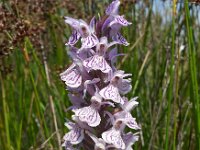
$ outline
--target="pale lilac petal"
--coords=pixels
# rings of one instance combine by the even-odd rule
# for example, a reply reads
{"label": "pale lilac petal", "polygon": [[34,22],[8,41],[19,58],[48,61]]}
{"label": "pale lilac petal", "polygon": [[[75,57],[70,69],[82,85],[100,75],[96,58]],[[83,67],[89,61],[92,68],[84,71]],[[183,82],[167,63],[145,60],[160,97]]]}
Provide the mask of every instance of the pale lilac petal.
{"label": "pale lilac petal", "polygon": [[71,45],[72,46],[76,44],[80,38],[81,37],[80,33],[76,30],[73,30],[72,34],[69,39],[68,43],[64,44],[67,45]]}
{"label": "pale lilac petal", "polygon": [[69,17],[65,17],[65,23],[69,24],[70,26],[76,30],[78,30],[80,26],[80,24],[79,20]]}
{"label": "pale lilac petal", "polygon": [[96,17],[95,16],[91,19],[90,24],[90,29],[93,34],[95,32],[96,24]]}
{"label": "pale lilac petal", "polygon": [[118,70],[114,72],[113,78],[117,76],[118,77],[123,78],[123,76],[125,72],[126,71],[120,70]]}
{"label": "pale lilac petal", "polygon": [[130,132],[129,132],[122,136],[123,140],[124,142],[125,140],[126,149],[129,150],[133,150],[132,147],[132,146],[135,142],[139,140],[139,136],[137,136],[133,134]]}
{"label": "pale lilac petal", "polygon": [[105,37],[101,37],[100,40],[99,44],[108,45],[108,38],[104,36]]}
{"label": "pale lilac petal", "polygon": [[100,123],[101,119],[99,114],[97,110],[90,106],[86,107],[85,107],[78,109],[72,111],[74,111],[76,116],[78,116],[81,121],[86,122],[89,126],[94,127],[98,126]]}
{"label": "pale lilac petal", "polygon": [[135,100],[139,97],[135,97],[133,98],[129,101],[128,101],[125,103],[124,104],[122,107],[124,111],[129,112],[136,107],[136,106],[140,103]]}
{"label": "pale lilac petal", "polygon": [[84,130],[79,127],[80,126],[75,125],[72,130],[71,130],[66,134],[65,135],[63,138],[65,141],[69,141],[71,144],[75,145],[81,143],[84,138]]}
{"label": "pale lilac petal", "polygon": [[92,32],[90,28],[86,22],[84,20],[80,19],[79,20],[79,24],[80,22],[79,26],[79,30],[78,30],[81,35],[82,38],[85,38],[91,35]]}
{"label": "pale lilac petal", "polygon": [[127,21],[124,17],[125,16],[116,15],[118,16],[115,16],[113,21],[109,24],[110,28],[112,25],[118,24],[122,26],[127,26],[132,24],[132,23]]}
{"label": "pale lilac petal", "polygon": [[61,78],[61,80],[65,81],[65,83],[68,87],[73,88],[77,88],[81,85],[82,81],[82,77],[78,70],[74,69],[69,70],[67,69],[66,71],[60,74]]}
{"label": "pale lilac petal", "polygon": [[85,37],[87,38],[83,38],[81,39],[82,45],[82,49],[87,48],[91,48],[97,45],[98,43],[99,42],[97,37],[95,36],[97,35],[92,34],[92,35]]}
{"label": "pale lilac petal", "polygon": [[94,70],[100,70],[104,73],[108,73],[110,72],[112,68],[110,67],[106,61],[103,56],[95,55],[83,61],[83,65],[89,70],[87,71]]}
{"label": "pale lilac petal", "polygon": [[[97,93],[95,93],[94,96],[91,97],[91,100],[92,104],[91,105],[96,108],[98,109],[99,107],[99,103],[101,106],[102,101],[102,97]],[[97,103],[98,103],[98,104],[97,105]]]}
{"label": "pale lilac petal", "polygon": [[118,88],[110,84],[111,85],[109,85],[101,90],[99,93],[104,99],[111,100],[117,103],[119,103],[123,104],[124,102],[119,93]]}
{"label": "pale lilac petal", "polygon": [[[122,75],[123,78],[131,77],[133,75],[131,73],[127,73]],[[132,80],[130,78],[128,79]]]}
{"label": "pale lilac petal", "polygon": [[125,38],[118,32],[115,36],[112,37],[113,40],[120,44],[122,44],[126,46],[130,45],[129,44]]}
{"label": "pale lilac petal", "polygon": [[121,95],[122,93],[123,95],[126,94],[131,91],[132,87],[131,82],[127,79],[123,79],[121,83],[119,84],[118,85],[118,89]]}
{"label": "pale lilac petal", "polygon": [[123,111],[119,112],[115,114],[115,118],[119,121],[121,121],[130,128],[133,129],[137,130],[140,129],[140,128],[137,123],[135,118],[133,118],[131,114],[128,112]]}
{"label": "pale lilac petal", "polygon": [[109,144],[113,144],[115,147],[116,148],[121,149],[125,149],[125,144],[121,136],[121,135],[120,131],[113,128],[111,128],[111,129],[102,133],[102,137],[105,142]]}
{"label": "pale lilac petal", "polygon": [[135,117],[134,119],[130,113],[127,113],[125,117],[125,123],[129,128],[137,130],[140,129],[140,128],[137,123]]}
{"label": "pale lilac petal", "polygon": [[120,1],[118,0],[113,1],[107,8],[106,11],[107,16],[108,15],[117,15],[119,10]]}

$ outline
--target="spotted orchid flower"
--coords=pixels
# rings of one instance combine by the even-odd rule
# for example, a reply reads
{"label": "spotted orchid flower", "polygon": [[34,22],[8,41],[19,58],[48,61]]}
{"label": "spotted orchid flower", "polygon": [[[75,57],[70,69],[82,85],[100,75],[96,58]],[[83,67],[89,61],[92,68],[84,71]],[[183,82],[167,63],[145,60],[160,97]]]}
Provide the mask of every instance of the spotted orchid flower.
{"label": "spotted orchid flower", "polygon": [[136,101],[137,97],[134,98],[129,101],[128,102],[127,98],[124,97],[123,100],[124,98],[124,104],[121,106],[123,110],[118,112],[114,114],[115,119],[118,121],[123,121],[121,122],[129,127],[129,128],[137,130],[140,129],[140,128],[137,123],[135,118],[133,118],[130,112],[133,108],[137,106],[139,103]]}
{"label": "spotted orchid flower", "polygon": [[113,144],[115,148],[121,149],[125,149],[125,144],[121,136],[121,135],[120,131],[113,128],[109,130],[104,132],[102,135],[103,140],[107,142],[105,143],[112,144]]}
{"label": "spotted orchid flower", "polygon": [[137,123],[135,118],[132,117],[131,113],[123,111],[119,112],[118,113],[114,115],[117,119],[119,121],[121,121],[130,128],[133,129],[137,130],[140,129],[140,128]]}
{"label": "spotted orchid flower", "polygon": [[112,100],[113,102],[123,104],[124,102],[121,96],[120,95],[117,87],[111,84],[108,85],[108,86],[102,89],[99,93],[104,99],[108,100]]}
{"label": "spotted orchid flower", "polygon": [[69,142],[74,145],[79,144],[84,138],[84,131],[80,126],[79,128],[78,124],[70,122],[66,122],[68,123],[65,123],[65,125],[70,131],[66,134],[65,135],[63,138],[65,142]]}
{"label": "spotted orchid flower", "polygon": [[72,64],[67,70],[60,74],[61,80],[64,81],[67,86],[71,88],[77,88],[81,85],[82,81],[82,77],[80,73],[76,68],[76,65],[74,64]]}
{"label": "spotted orchid flower", "polygon": [[78,109],[73,110],[76,116],[80,118],[79,119],[83,122],[86,122],[89,126],[94,127],[98,126],[100,124],[101,120],[101,118],[99,114],[98,109],[100,108],[101,104],[101,98],[94,96],[91,99],[91,105],[89,106]]}
{"label": "spotted orchid flower", "polygon": [[106,143],[111,144],[116,148],[121,149],[125,149],[126,147],[124,142],[122,138],[121,123],[119,120],[118,122],[116,122],[112,128],[102,133],[102,137]]}
{"label": "spotted orchid flower", "polygon": [[130,78],[126,78],[132,76],[132,74],[125,74],[124,71],[120,70],[119,70],[114,73],[114,77],[112,78],[118,78],[117,86],[121,95],[122,93],[123,95],[128,93],[132,89],[131,80]]}
{"label": "spotted orchid flower", "polygon": [[99,93],[104,99],[111,100],[115,102],[116,103],[118,103],[123,104],[124,102],[120,94],[124,94],[128,93],[131,89],[132,87],[129,80],[127,79],[123,79],[123,78],[128,76],[131,74],[124,74],[124,72],[122,71],[118,71],[116,72],[115,72],[111,80],[109,85],[102,89]]}
{"label": "spotted orchid flower", "polygon": [[95,30],[95,18],[92,19],[90,25],[89,25],[84,21],[80,19],[74,19],[70,17],[65,17],[65,23],[69,24],[73,29],[72,35],[70,37],[68,43],[65,44],[68,45],[72,45],[72,46],[76,44],[81,37],[82,48],[81,46],[82,49],[87,48],[91,48],[95,46],[98,42],[98,38],[96,36],[94,32]]}
{"label": "spotted orchid flower", "polygon": [[89,73],[91,70],[100,70],[104,73],[108,73],[112,71],[112,69],[105,59],[104,56],[106,51],[109,47],[113,45],[112,43],[110,44],[108,44],[108,42],[107,37],[103,37],[99,40],[101,41],[97,44],[96,52],[93,56],[83,61],[83,64],[87,69]]}
{"label": "spotted orchid flower", "polygon": [[139,136],[136,134],[134,134],[130,132],[127,133],[122,135],[123,141],[124,141],[126,146],[126,150],[133,150],[132,147],[132,146],[135,142],[139,140]]}

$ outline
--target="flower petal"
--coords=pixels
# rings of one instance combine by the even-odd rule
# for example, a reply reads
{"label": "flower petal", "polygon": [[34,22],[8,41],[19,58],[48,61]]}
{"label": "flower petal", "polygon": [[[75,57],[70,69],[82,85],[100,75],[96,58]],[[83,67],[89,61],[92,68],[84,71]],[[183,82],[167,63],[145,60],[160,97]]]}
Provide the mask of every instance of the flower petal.
{"label": "flower petal", "polygon": [[109,85],[101,90],[99,93],[104,99],[108,99],[109,101],[109,99],[117,103],[119,103],[123,104],[124,102],[119,93],[118,88],[110,84],[111,85]]}
{"label": "flower petal", "polygon": [[69,39],[68,43],[64,44],[67,45],[71,45],[72,46],[76,44],[80,38],[81,37],[80,33],[76,30],[73,30],[72,34]]}
{"label": "flower petal", "polygon": [[118,16],[115,16],[113,21],[109,24],[110,27],[115,24],[120,24],[122,26],[127,26],[132,24],[132,23],[127,21],[124,17],[125,16],[116,15]]}
{"label": "flower petal", "polygon": [[125,38],[118,32],[115,36],[112,37],[112,39],[120,44],[122,44],[126,46],[130,45],[129,44]]}
{"label": "flower petal", "polygon": [[140,137],[133,134],[130,132],[129,132],[124,135],[122,137],[125,142],[126,148],[128,150],[133,150],[132,147],[133,144],[137,141],[138,141],[139,138]]}
{"label": "flower petal", "polygon": [[122,107],[124,111],[129,112],[136,107],[136,106],[140,103],[135,100],[139,97],[135,97],[133,98],[129,101],[128,101],[125,103],[124,104]]}
{"label": "flower petal", "polygon": [[133,118],[131,114],[129,112],[121,111],[117,113],[115,113],[114,117],[115,115],[116,120],[121,121],[130,128],[133,129],[137,130],[140,129],[140,128],[137,123],[135,118]]}
{"label": "flower petal", "polygon": [[87,71],[94,70],[100,70],[104,73],[108,73],[112,70],[111,68],[106,61],[103,56],[95,55],[83,61],[83,65],[89,70]]}
{"label": "flower petal", "polygon": [[93,35],[90,35],[86,37],[81,39],[82,45],[81,49],[87,48],[91,48],[97,45],[98,43],[98,37],[97,39],[96,35],[92,34]]}
{"label": "flower petal", "polygon": [[127,94],[129,91],[130,93],[130,91],[132,88],[132,86],[129,80],[127,79],[123,79],[121,83],[118,85],[118,89],[121,95],[122,94]]}
{"label": "flower petal", "polygon": [[95,16],[91,19],[90,24],[90,29],[93,34],[95,32],[96,24],[96,17]]}
{"label": "flower petal", "polygon": [[76,30],[78,30],[80,25],[80,24],[79,20],[69,17],[65,17],[65,23],[69,24],[70,26]]}
{"label": "flower petal", "polygon": [[94,127],[98,126],[100,123],[101,119],[99,114],[97,110],[90,106],[89,106],[87,107],[86,107],[78,109],[72,110],[74,111],[76,116],[78,116],[81,121],[86,122],[89,126]]}
{"label": "flower petal", "polygon": [[137,130],[140,129],[140,128],[137,123],[135,117],[134,119],[130,113],[126,113],[126,115],[124,119],[125,119],[125,123],[129,128]]}
{"label": "flower petal", "polygon": [[65,141],[69,141],[71,144],[75,145],[81,143],[84,138],[84,130],[79,127],[80,126],[75,125],[73,129],[66,134],[65,135],[63,138]]}
{"label": "flower petal", "polygon": [[74,67],[74,69],[68,70],[68,69],[64,72],[60,74],[61,78],[61,80],[65,81],[65,84],[71,88],[77,88],[81,85],[82,81],[82,77],[78,70],[77,71]]}
{"label": "flower petal", "polygon": [[113,128],[111,128],[111,129],[102,133],[102,137],[105,142],[109,144],[113,144],[116,148],[121,149],[125,149],[125,144],[121,136],[120,131]]}
{"label": "flower petal", "polygon": [[119,0],[116,0],[114,1],[107,7],[106,12],[107,15],[114,15],[118,14],[118,13],[120,2]]}

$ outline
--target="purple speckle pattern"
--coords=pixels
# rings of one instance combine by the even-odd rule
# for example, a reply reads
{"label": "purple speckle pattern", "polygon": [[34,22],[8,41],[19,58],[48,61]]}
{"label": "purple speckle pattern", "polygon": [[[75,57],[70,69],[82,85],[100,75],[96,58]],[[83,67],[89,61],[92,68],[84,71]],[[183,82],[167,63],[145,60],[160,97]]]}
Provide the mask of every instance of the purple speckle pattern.
{"label": "purple speckle pattern", "polygon": [[116,35],[117,36],[113,36],[113,40],[119,43],[120,44],[124,44],[122,45],[128,46],[129,44],[125,38],[118,32]]}
{"label": "purple speckle pattern", "polygon": [[77,115],[82,122],[86,122],[89,126],[94,127],[95,127],[99,125],[101,120],[100,116],[98,112],[99,111],[94,108],[90,106],[86,107],[85,107],[75,110],[74,110],[76,117]]}
{"label": "purple speckle pattern", "polygon": [[97,39],[96,35],[92,35],[85,38],[82,38],[82,48],[91,48],[95,46],[98,42],[98,37]]}
{"label": "purple speckle pattern", "polygon": [[73,88],[77,88],[81,85],[82,81],[82,77],[78,70],[74,69],[70,70],[68,70],[64,72],[59,76],[61,76],[61,80],[65,81],[65,83],[68,87]]}
{"label": "purple speckle pattern", "polygon": [[107,143],[112,144],[116,147],[115,148],[121,149],[125,149],[125,144],[121,136],[121,135],[120,131],[113,128],[111,128],[111,129],[102,133],[102,137],[104,141],[107,141]]}
{"label": "purple speckle pattern", "polygon": [[125,16],[119,16],[119,15],[115,17],[115,22],[121,24],[123,26],[127,26],[131,24],[131,23],[127,21],[124,17]]}
{"label": "purple speckle pattern", "polygon": [[116,103],[120,103],[123,104],[123,100],[120,95],[117,87],[116,87],[111,84],[101,90],[99,93],[103,98],[107,100],[111,100]]}
{"label": "purple speckle pattern", "polygon": [[72,33],[72,34],[69,39],[68,43],[65,44],[67,45],[71,45],[72,46],[76,44],[81,36],[77,30],[74,30]]}
{"label": "purple speckle pattern", "polygon": [[110,66],[108,64],[103,56],[101,56],[95,55],[83,61],[83,65],[87,68],[88,71],[95,70],[100,70],[104,73],[108,73],[112,70]]}
{"label": "purple speckle pattern", "polygon": [[63,138],[65,141],[69,141],[71,144],[75,145],[80,143],[80,141],[81,143],[84,137],[83,128],[82,130],[79,126],[75,125],[72,129],[71,131],[66,134],[65,135]]}

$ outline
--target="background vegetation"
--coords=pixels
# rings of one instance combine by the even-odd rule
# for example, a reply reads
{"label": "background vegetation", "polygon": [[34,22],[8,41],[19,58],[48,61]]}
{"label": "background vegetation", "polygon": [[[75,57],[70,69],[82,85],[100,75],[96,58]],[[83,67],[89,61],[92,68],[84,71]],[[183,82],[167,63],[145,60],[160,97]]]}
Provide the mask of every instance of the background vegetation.
{"label": "background vegetation", "polygon": [[[64,44],[71,33],[69,26],[65,25],[63,16],[69,16],[89,20],[94,15],[102,15],[109,1],[107,0],[2,0],[0,2],[0,150],[59,149],[63,134],[68,130],[64,126],[65,118],[69,118],[71,114],[65,111],[70,105],[65,87],[59,78],[59,74],[69,66],[70,62],[69,58],[66,54],[67,48]],[[168,0],[163,1],[159,0],[121,0],[122,4],[120,11],[134,24],[123,30],[124,35],[131,44],[127,47],[118,47],[127,55],[119,59],[118,66],[133,74],[132,80],[133,88],[132,93],[127,97],[139,96],[139,107],[133,111],[134,115],[141,126],[140,139],[134,146],[134,150],[196,150],[200,149],[200,129],[199,96],[200,75],[199,71],[200,61],[200,6],[196,3],[191,3],[176,0],[172,1]]]}

